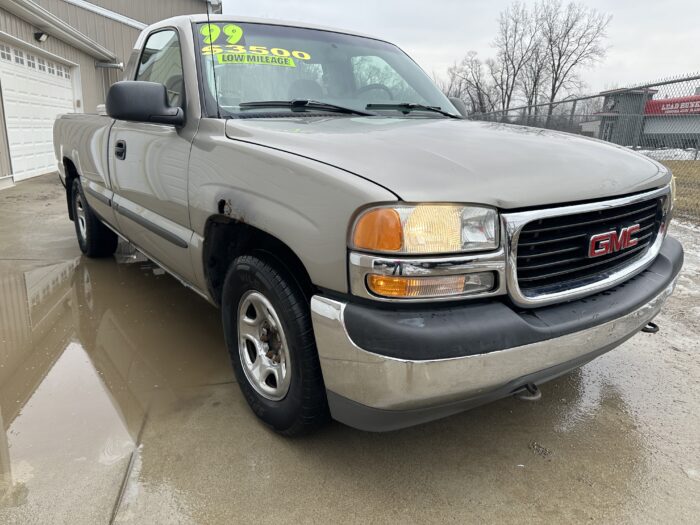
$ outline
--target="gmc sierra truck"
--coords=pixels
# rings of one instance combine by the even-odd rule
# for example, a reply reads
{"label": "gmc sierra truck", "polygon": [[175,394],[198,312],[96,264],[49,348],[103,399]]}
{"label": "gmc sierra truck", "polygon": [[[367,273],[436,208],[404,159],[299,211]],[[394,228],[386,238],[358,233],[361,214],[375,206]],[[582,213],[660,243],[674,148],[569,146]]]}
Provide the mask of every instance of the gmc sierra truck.
{"label": "gmc sierra truck", "polygon": [[424,422],[513,394],[536,398],[537,385],[570,371],[622,343],[650,324],[673,289],[684,258],[681,244],[666,234],[676,193],[671,172],[657,162],[629,150],[592,139],[526,127],[466,120],[460,101],[448,99],[403,51],[382,39],[303,24],[216,15],[177,17],[147,27],[137,40],[122,80],[109,88],[105,114],[68,114],[55,121],[55,152],[79,246],[88,257],[112,256],[121,236],[186,285],[221,309],[225,339],[238,383],[254,414],[277,431],[290,436],[317,427],[331,417],[362,430],[384,431]]}

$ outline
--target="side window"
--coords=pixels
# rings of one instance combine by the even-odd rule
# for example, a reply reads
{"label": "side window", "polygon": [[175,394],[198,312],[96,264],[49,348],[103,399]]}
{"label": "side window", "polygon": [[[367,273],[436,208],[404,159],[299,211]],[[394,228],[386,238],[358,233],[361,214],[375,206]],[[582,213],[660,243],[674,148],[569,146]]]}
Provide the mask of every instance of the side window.
{"label": "side window", "polygon": [[171,107],[182,106],[184,99],[184,81],[180,45],[177,33],[173,30],[163,30],[149,36],[142,52],[137,73],[136,80],[155,82],[165,85],[168,91],[168,99]]}

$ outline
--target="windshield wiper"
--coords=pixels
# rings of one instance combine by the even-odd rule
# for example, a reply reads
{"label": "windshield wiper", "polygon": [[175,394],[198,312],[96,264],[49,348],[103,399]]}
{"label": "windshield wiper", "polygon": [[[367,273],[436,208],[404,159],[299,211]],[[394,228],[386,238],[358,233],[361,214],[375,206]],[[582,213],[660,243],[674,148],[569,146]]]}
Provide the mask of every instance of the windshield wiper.
{"label": "windshield wiper", "polygon": [[288,108],[295,112],[300,112],[308,110],[315,110],[332,112],[365,116],[376,116],[376,114],[369,112],[346,107],[324,102],[302,99],[286,101],[265,101],[243,102],[238,105],[243,110],[262,108]]}
{"label": "windshield wiper", "polygon": [[460,115],[453,114],[443,110],[437,106],[430,106],[414,103],[407,103],[373,103],[367,104],[366,109],[385,110],[389,110],[393,109],[398,110],[405,114],[407,114],[414,110],[434,112],[452,118],[463,119]]}

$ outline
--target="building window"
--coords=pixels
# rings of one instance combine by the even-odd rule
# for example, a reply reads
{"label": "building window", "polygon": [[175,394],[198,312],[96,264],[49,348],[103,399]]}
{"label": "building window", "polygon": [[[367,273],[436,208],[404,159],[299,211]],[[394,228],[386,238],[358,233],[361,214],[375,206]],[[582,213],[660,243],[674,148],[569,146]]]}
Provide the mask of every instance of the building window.
{"label": "building window", "polygon": [[0,58],[10,61],[12,60],[10,47],[3,44],[0,44]]}
{"label": "building window", "polygon": [[14,59],[15,63],[22,65],[24,65],[25,61],[24,60],[24,54],[21,50],[15,49],[14,50]]}
{"label": "building window", "polygon": [[64,76],[63,71],[63,66],[59,64],[57,64],[56,67],[56,72],[57,76],[62,77]]}
{"label": "building window", "polygon": [[27,55],[27,66],[31,68],[36,69],[36,58],[34,55],[28,54]]}
{"label": "building window", "polygon": [[70,72],[71,68],[68,66],[64,66],[64,74],[66,79],[70,79],[71,78],[71,74]]}
{"label": "building window", "polygon": [[44,59],[42,58],[38,58],[37,60],[38,66],[38,70],[44,72],[46,72],[46,63]]}
{"label": "building window", "polygon": [[56,74],[54,63],[48,62],[48,73],[54,75]]}

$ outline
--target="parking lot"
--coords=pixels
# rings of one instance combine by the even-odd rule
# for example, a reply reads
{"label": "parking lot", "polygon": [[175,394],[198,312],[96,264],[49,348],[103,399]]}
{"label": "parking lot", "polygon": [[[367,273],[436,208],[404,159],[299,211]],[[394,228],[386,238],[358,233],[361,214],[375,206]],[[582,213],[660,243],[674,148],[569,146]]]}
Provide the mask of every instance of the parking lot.
{"label": "parking lot", "polygon": [[124,244],[114,260],[85,260],[80,254],[57,176],[51,174],[0,191],[0,523],[72,523],[395,522],[549,522],[576,521],[692,523],[700,513],[700,229],[689,223],[674,224],[671,232],[685,244],[686,262],[676,291],[659,318],[660,334],[641,334],[578,371],[541,387],[543,400],[532,403],[510,398],[431,424],[385,434],[365,433],[334,423],[314,435],[298,439],[282,438],[262,426],[250,411],[234,381],[225,349],[218,311]]}

